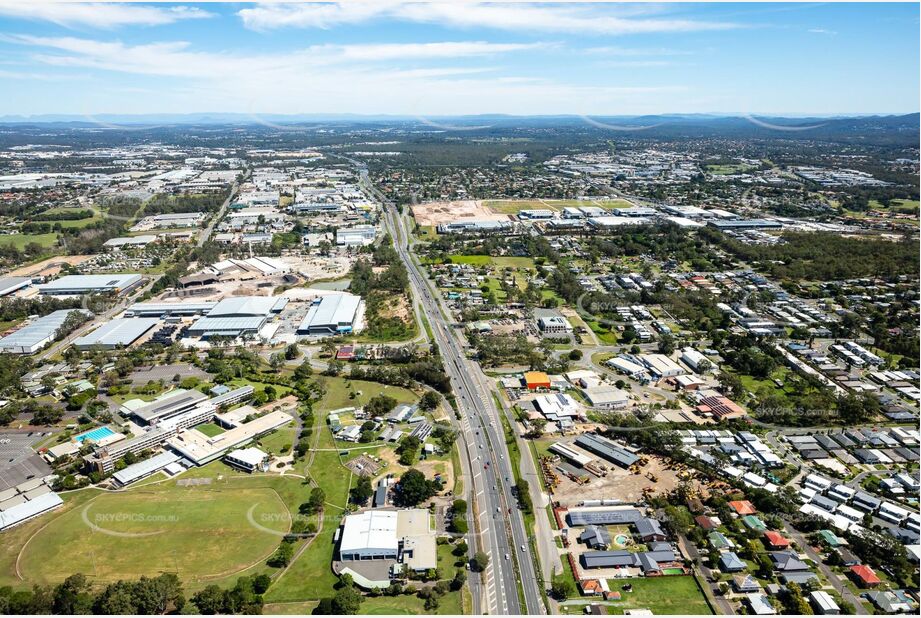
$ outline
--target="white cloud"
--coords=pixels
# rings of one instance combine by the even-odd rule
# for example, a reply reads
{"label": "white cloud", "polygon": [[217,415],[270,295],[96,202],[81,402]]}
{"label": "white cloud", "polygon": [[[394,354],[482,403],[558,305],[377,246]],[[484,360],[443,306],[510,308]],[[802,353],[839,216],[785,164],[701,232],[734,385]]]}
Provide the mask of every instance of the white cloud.
{"label": "white cloud", "polygon": [[628,61],[604,61],[596,63],[593,66],[609,68],[656,68],[678,66],[678,63],[662,60],[630,60]]}
{"label": "white cloud", "polygon": [[126,73],[207,79],[223,74],[232,74],[243,80],[255,75],[293,74],[305,70],[359,62],[363,64],[403,60],[413,61],[483,56],[535,49],[543,44],[508,44],[479,41],[394,44],[319,45],[284,53],[253,55],[192,51],[190,43],[182,41],[163,42],[130,46],[118,41],[102,41],[72,37],[40,37],[29,35],[5,35],[3,40],[51,51],[36,53],[33,58],[44,64],[62,67],[83,67]]}
{"label": "white cloud", "polygon": [[71,37],[6,36],[4,40],[33,49],[32,60],[45,66],[90,69],[164,78],[168,81],[145,79],[145,88],[163,87],[158,96],[138,101],[126,94],[98,101],[96,90],[73,91],[71,105],[99,112],[111,108],[144,111],[244,111],[274,113],[342,112],[376,114],[445,115],[490,112],[517,114],[544,113],[572,113],[599,114],[648,110],[650,101],[683,90],[682,86],[632,84],[623,79],[604,85],[589,85],[517,75],[491,61],[482,65],[447,63],[448,58],[507,54],[522,49],[518,44],[475,42],[450,42],[419,44],[315,46],[289,52],[254,55],[198,51],[189,43],[179,41],[132,45],[119,41],[101,41]]}
{"label": "white cloud", "polygon": [[101,28],[113,28],[129,25],[152,26],[170,24],[180,20],[210,18],[212,14],[197,7],[181,6],[159,7],[134,4],[90,3],[52,3],[41,0],[31,1],[1,0],[0,5],[0,15],[11,17],[50,22],[67,27],[86,26]]}
{"label": "white cloud", "polygon": [[360,23],[375,18],[385,18],[462,28],[483,27],[515,31],[560,32],[587,35],[617,35],[662,32],[683,32],[723,30],[739,27],[734,23],[649,17],[647,9],[639,10],[634,7],[612,7],[528,4],[495,4],[460,2],[452,3],[410,3],[385,1],[372,3],[361,2],[291,4],[268,4],[242,10],[238,13],[246,27],[257,30],[291,27],[331,28],[337,25]]}
{"label": "white cloud", "polygon": [[542,44],[507,44],[477,41],[473,42],[448,42],[393,44],[368,44],[315,46],[310,49],[318,53],[329,52],[338,55],[347,60],[380,61],[400,59],[424,59],[468,57],[537,49],[546,45]]}
{"label": "white cloud", "polygon": [[694,54],[690,51],[665,48],[627,48],[612,46],[602,46],[600,47],[591,47],[584,50],[585,53],[621,57],[647,57],[670,56],[686,56]]}
{"label": "white cloud", "polygon": [[319,28],[326,29],[339,25],[359,23],[381,15],[400,3],[389,0],[374,2],[310,3],[304,4],[265,4],[243,9],[238,12],[245,26],[255,30],[266,30],[285,27]]}
{"label": "white cloud", "polygon": [[835,31],[822,28],[813,28],[808,30],[809,33],[830,35],[834,35],[838,33]]}

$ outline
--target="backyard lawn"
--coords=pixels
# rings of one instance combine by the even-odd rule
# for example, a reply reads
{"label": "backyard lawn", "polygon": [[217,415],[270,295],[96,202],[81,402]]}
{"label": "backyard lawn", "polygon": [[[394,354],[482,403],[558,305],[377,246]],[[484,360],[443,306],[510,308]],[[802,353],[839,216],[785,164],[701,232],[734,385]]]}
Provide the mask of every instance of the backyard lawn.
{"label": "backyard lawn", "polygon": [[[621,592],[622,600],[607,607],[610,614],[622,614],[627,609],[649,609],[656,615],[708,615],[713,613],[693,577],[689,576],[662,576],[656,577],[608,580],[609,588]],[[622,591],[622,586],[628,583],[632,585],[632,592]]]}

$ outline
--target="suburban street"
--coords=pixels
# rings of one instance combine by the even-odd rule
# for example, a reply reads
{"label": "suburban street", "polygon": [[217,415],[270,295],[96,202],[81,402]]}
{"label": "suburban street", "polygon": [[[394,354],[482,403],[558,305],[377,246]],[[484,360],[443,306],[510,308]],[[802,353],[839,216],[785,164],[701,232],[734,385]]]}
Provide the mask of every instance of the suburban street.
{"label": "suburban street", "polygon": [[784,522],[784,533],[800,547],[806,554],[819,568],[823,575],[841,597],[853,605],[857,615],[866,615],[874,613],[866,608],[858,597],[852,593],[850,589],[842,583],[838,574],[834,573],[831,569],[812,548],[805,535],[795,529],[786,522]]}

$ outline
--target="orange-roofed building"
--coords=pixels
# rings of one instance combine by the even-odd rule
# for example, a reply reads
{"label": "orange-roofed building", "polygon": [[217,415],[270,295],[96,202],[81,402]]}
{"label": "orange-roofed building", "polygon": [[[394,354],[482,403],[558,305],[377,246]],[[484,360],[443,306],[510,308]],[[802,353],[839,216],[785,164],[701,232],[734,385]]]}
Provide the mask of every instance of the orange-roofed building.
{"label": "orange-roofed building", "polygon": [[581,580],[580,585],[582,590],[582,594],[587,596],[590,595],[601,595],[604,591],[600,581],[595,579]]}
{"label": "orange-roofed building", "polygon": [[740,516],[756,514],[757,510],[751,502],[747,500],[738,500],[734,501],[731,501],[727,504]]}
{"label": "orange-roofed building", "polygon": [[790,545],[790,541],[776,531],[766,531],[764,534],[765,541],[770,549],[787,549]]}
{"label": "orange-roofed building", "polygon": [[870,566],[860,564],[851,567],[850,572],[853,578],[860,585],[865,588],[878,586],[881,582],[881,581]]}
{"label": "orange-roofed building", "polygon": [[549,390],[551,385],[549,377],[545,372],[534,371],[524,372],[524,378],[527,388],[531,390],[545,389]]}

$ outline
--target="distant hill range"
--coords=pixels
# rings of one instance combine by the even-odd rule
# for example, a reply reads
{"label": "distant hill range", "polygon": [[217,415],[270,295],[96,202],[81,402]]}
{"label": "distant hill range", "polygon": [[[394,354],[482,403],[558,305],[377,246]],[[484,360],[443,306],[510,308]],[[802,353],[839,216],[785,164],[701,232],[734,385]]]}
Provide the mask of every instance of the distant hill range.
{"label": "distant hill range", "polygon": [[651,138],[670,138],[723,137],[727,138],[784,137],[792,139],[849,140],[859,136],[868,137],[875,142],[918,142],[920,113],[897,115],[815,116],[772,116],[729,114],[675,114],[632,116],[586,116],[568,115],[518,116],[497,114],[419,117],[395,115],[319,114],[284,115],[280,114],[206,113],[185,114],[101,114],[97,116],[66,115],[0,116],[0,125],[8,127],[38,127],[52,125],[62,128],[131,129],[137,130],[184,126],[262,126],[271,129],[286,125],[350,126],[367,125],[411,127],[436,131],[464,128],[467,135],[513,130],[517,128],[558,128],[562,130],[591,130],[632,133]]}

